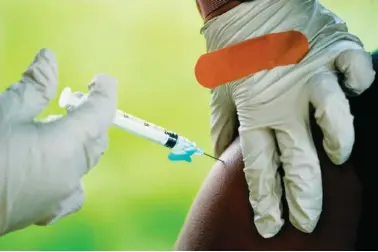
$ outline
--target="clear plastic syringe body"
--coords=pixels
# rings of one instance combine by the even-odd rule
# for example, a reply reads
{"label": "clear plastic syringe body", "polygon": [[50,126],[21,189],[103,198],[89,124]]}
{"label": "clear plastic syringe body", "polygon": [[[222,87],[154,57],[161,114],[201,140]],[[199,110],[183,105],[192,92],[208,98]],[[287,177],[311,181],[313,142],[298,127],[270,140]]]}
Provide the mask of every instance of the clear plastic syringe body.
{"label": "clear plastic syringe body", "polygon": [[173,148],[176,144],[178,139],[178,135],[174,133],[169,132],[162,128],[153,124],[131,115],[119,110],[117,110],[115,118],[113,122],[114,125],[122,129],[138,136],[143,137],[149,140],[154,142],[165,146],[169,148]]}
{"label": "clear plastic syringe body", "polygon": [[[142,137],[159,144],[169,148],[174,148],[180,150],[190,147],[196,148],[196,144],[192,142],[185,138],[180,136],[175,133],[168,131],[163,128],[131,115],[124,112],[120,110],[117,110],[113,123],[116,126],[128,132],[138,136]],[[82,93],[72,93],[71,88],[65,88],[62,93],[60,97],[59,102],[60,107],[70,107],[68,106],[77,107],[86,100],[88,96]],[[202,150],[198,149],[198,154],[202,155]]]}

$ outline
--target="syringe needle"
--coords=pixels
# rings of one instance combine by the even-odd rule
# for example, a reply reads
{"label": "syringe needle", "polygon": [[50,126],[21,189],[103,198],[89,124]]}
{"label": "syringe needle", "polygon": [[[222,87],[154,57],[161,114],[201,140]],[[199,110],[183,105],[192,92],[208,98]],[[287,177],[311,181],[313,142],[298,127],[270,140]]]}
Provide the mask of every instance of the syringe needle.
{"label": "syringe needle", "polygon": [[218,161],[222,162],[224,164],[226,163],[224,161],[213,156],[209,154],[205,153],[204,154],[204,155]]}

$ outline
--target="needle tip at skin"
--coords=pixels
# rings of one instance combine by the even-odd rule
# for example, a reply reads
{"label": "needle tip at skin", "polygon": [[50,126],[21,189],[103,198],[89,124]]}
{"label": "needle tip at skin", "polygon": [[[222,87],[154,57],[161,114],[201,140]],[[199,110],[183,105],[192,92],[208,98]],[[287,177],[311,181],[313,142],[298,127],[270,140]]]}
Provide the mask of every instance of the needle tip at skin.
{"label": "needle tip at skin", "polygon": [[204,154],[204,155],[218,161],[222,162],[224,164],[226,163],[224,161],[213,156],[209,154],[205,153]]}

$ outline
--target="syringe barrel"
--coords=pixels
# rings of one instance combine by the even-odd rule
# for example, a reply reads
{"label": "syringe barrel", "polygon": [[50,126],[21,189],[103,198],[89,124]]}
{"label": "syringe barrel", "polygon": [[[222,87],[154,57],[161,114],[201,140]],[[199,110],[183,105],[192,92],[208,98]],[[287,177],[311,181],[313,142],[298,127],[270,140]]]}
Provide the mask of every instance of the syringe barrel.
{"label": "syringe barrel", "polygon": [[[113,123],[116,126],[128,132],[138,136],[143,137],[149,140],[169,148],[174,148],[178,143],[180,137],[181,143],[183,139],[176,134],[172,132],[167,131],[160,127],[136,117],[119,110],[117,110]],[[62,93],[58,104],[62,107],[67,107],[69,106],[76,107],[83,103],[87,99],[88,95],[81,93],[74,93],[67,87]]]}
{"label": "syringe barrel", "polygon": [[178,135],[174,133],[169,132],[162,128],[153,124],[123,112],[119,110],[117,110],[116,116],[114,121],[114,125],[122,129],[131,133],[145,138],[149,140],[165,146],[165,147],[172,148],[176,145],[178,139]]}

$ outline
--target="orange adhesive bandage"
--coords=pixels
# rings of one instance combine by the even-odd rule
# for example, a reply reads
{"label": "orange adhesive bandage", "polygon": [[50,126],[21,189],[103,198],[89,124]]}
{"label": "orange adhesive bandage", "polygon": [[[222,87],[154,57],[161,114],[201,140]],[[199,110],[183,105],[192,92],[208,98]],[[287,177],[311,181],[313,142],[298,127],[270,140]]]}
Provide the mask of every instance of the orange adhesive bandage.
{"label": "orange adhesive bandage", "polygon": [[214,88],[223,84],[243,78],[260,71],[272,69],[279,66],[284,66],[294,64],[298,64],[306,55],[309,49],[309,43],[305,35],[297,31],[285,31],[287,32],[274,33],[251,39],[202,55],[198,60],[195,69],[195,74],[198,82],[203,86],[207,88]]}

